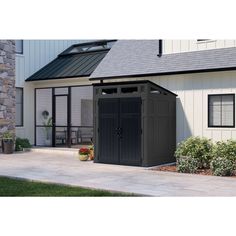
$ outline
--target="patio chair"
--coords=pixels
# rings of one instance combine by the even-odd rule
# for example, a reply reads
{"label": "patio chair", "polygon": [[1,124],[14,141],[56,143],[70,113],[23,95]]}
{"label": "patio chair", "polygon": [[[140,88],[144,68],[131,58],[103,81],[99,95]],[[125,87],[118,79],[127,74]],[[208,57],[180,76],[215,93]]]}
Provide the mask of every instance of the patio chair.
{"label": "patio chair", "polygon": [[[67,137],[67,133],[66,128],[57,128],[56,131],[56,135],[55,133],[56,139],[56,143],[58,144],[66,144]],[[59,140],[59,143],[58,142]]]}

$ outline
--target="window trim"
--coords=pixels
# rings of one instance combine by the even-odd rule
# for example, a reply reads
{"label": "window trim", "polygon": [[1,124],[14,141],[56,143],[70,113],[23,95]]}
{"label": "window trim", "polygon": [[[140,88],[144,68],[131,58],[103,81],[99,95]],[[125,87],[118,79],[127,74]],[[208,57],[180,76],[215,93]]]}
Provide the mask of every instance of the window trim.
{"label": "window trim", "polygon": [[24,45],[23,40],[19,40],[17,41],[21,41],[22,48],[21,52],[17,52],[15,49],[15,53],[18,55],[23,55],[24,51]]}
{"label": "window trim", "polygon": [[[208,128],[235,128],[235,94],[233,93],[227,93],[225,94],[208,94],[208,109],[207,113],[208,117]],[[233,125],[210,125],[210,97],[213,96],[226,96],[228,95],[233,96]],[[222,116],[222,111],[221,114]]]}
{"label": "window trim", "polygon": [[[22,95],[21,102],[22,106],[21,115],[21,121],[22,121],[20,125],[15,124],[17,125],[14,126],[19,127],[24,127],[24,91],[23,87],[16,87],[16,89],[21,89],[22,91]],[[15,119],[16,121],[16,117],[15,115]]]}

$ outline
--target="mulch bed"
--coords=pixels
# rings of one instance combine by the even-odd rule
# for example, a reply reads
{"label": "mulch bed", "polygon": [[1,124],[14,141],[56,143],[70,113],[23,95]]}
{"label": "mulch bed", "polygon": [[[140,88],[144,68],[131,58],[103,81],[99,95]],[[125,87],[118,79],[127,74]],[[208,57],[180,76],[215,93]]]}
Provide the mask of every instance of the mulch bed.
{"label": "mulch bed", "polygon": [[[172,172],[177,172],[178,174],[176,167],[176,165],[168,165],[164,166],[161,166],[151,169],[157,171]],[[210,169],[201,169],[197,171],[198,172],[194,174],[205,175],[210,175],[208,176],[212,175],[213,177],[212,172]],[[232,177],[236,177],[236,176],[230,176]]]}

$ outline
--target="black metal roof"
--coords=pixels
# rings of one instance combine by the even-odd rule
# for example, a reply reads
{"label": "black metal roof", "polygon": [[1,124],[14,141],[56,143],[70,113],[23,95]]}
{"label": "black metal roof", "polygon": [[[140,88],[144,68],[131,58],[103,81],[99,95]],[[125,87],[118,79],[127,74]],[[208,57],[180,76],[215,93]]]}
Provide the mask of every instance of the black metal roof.
{"label": "black metal roof", "polygon": [[112,42],[114,40],[106,40],[108,41],[102,40],[104,41],[97,41],[98,44],[96,45],[96,42],[86,43],[73,45],[60,54],[59,53],[58,57],[45,66],[25,80],[28,81],[39,81],[55,79],[61,79],[68,78],[81,77],[90,76],[91,74],[106,55],[111,48],[107,48],[95,50],[91,50],[79,52],[75,52],[71,51],[74,47],[88,46],[86,45],[98,46],[102,43],[108,42]]}

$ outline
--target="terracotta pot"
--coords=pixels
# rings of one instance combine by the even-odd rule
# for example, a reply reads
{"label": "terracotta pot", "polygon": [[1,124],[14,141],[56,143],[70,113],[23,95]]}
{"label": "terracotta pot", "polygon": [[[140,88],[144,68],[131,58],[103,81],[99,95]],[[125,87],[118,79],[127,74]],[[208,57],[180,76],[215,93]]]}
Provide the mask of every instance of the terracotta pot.
{"label": "terracotta pot", "polygon": [[79,157],[80,161],[87,161],[89,157],[89,155],[85,154],[79,154]]}

